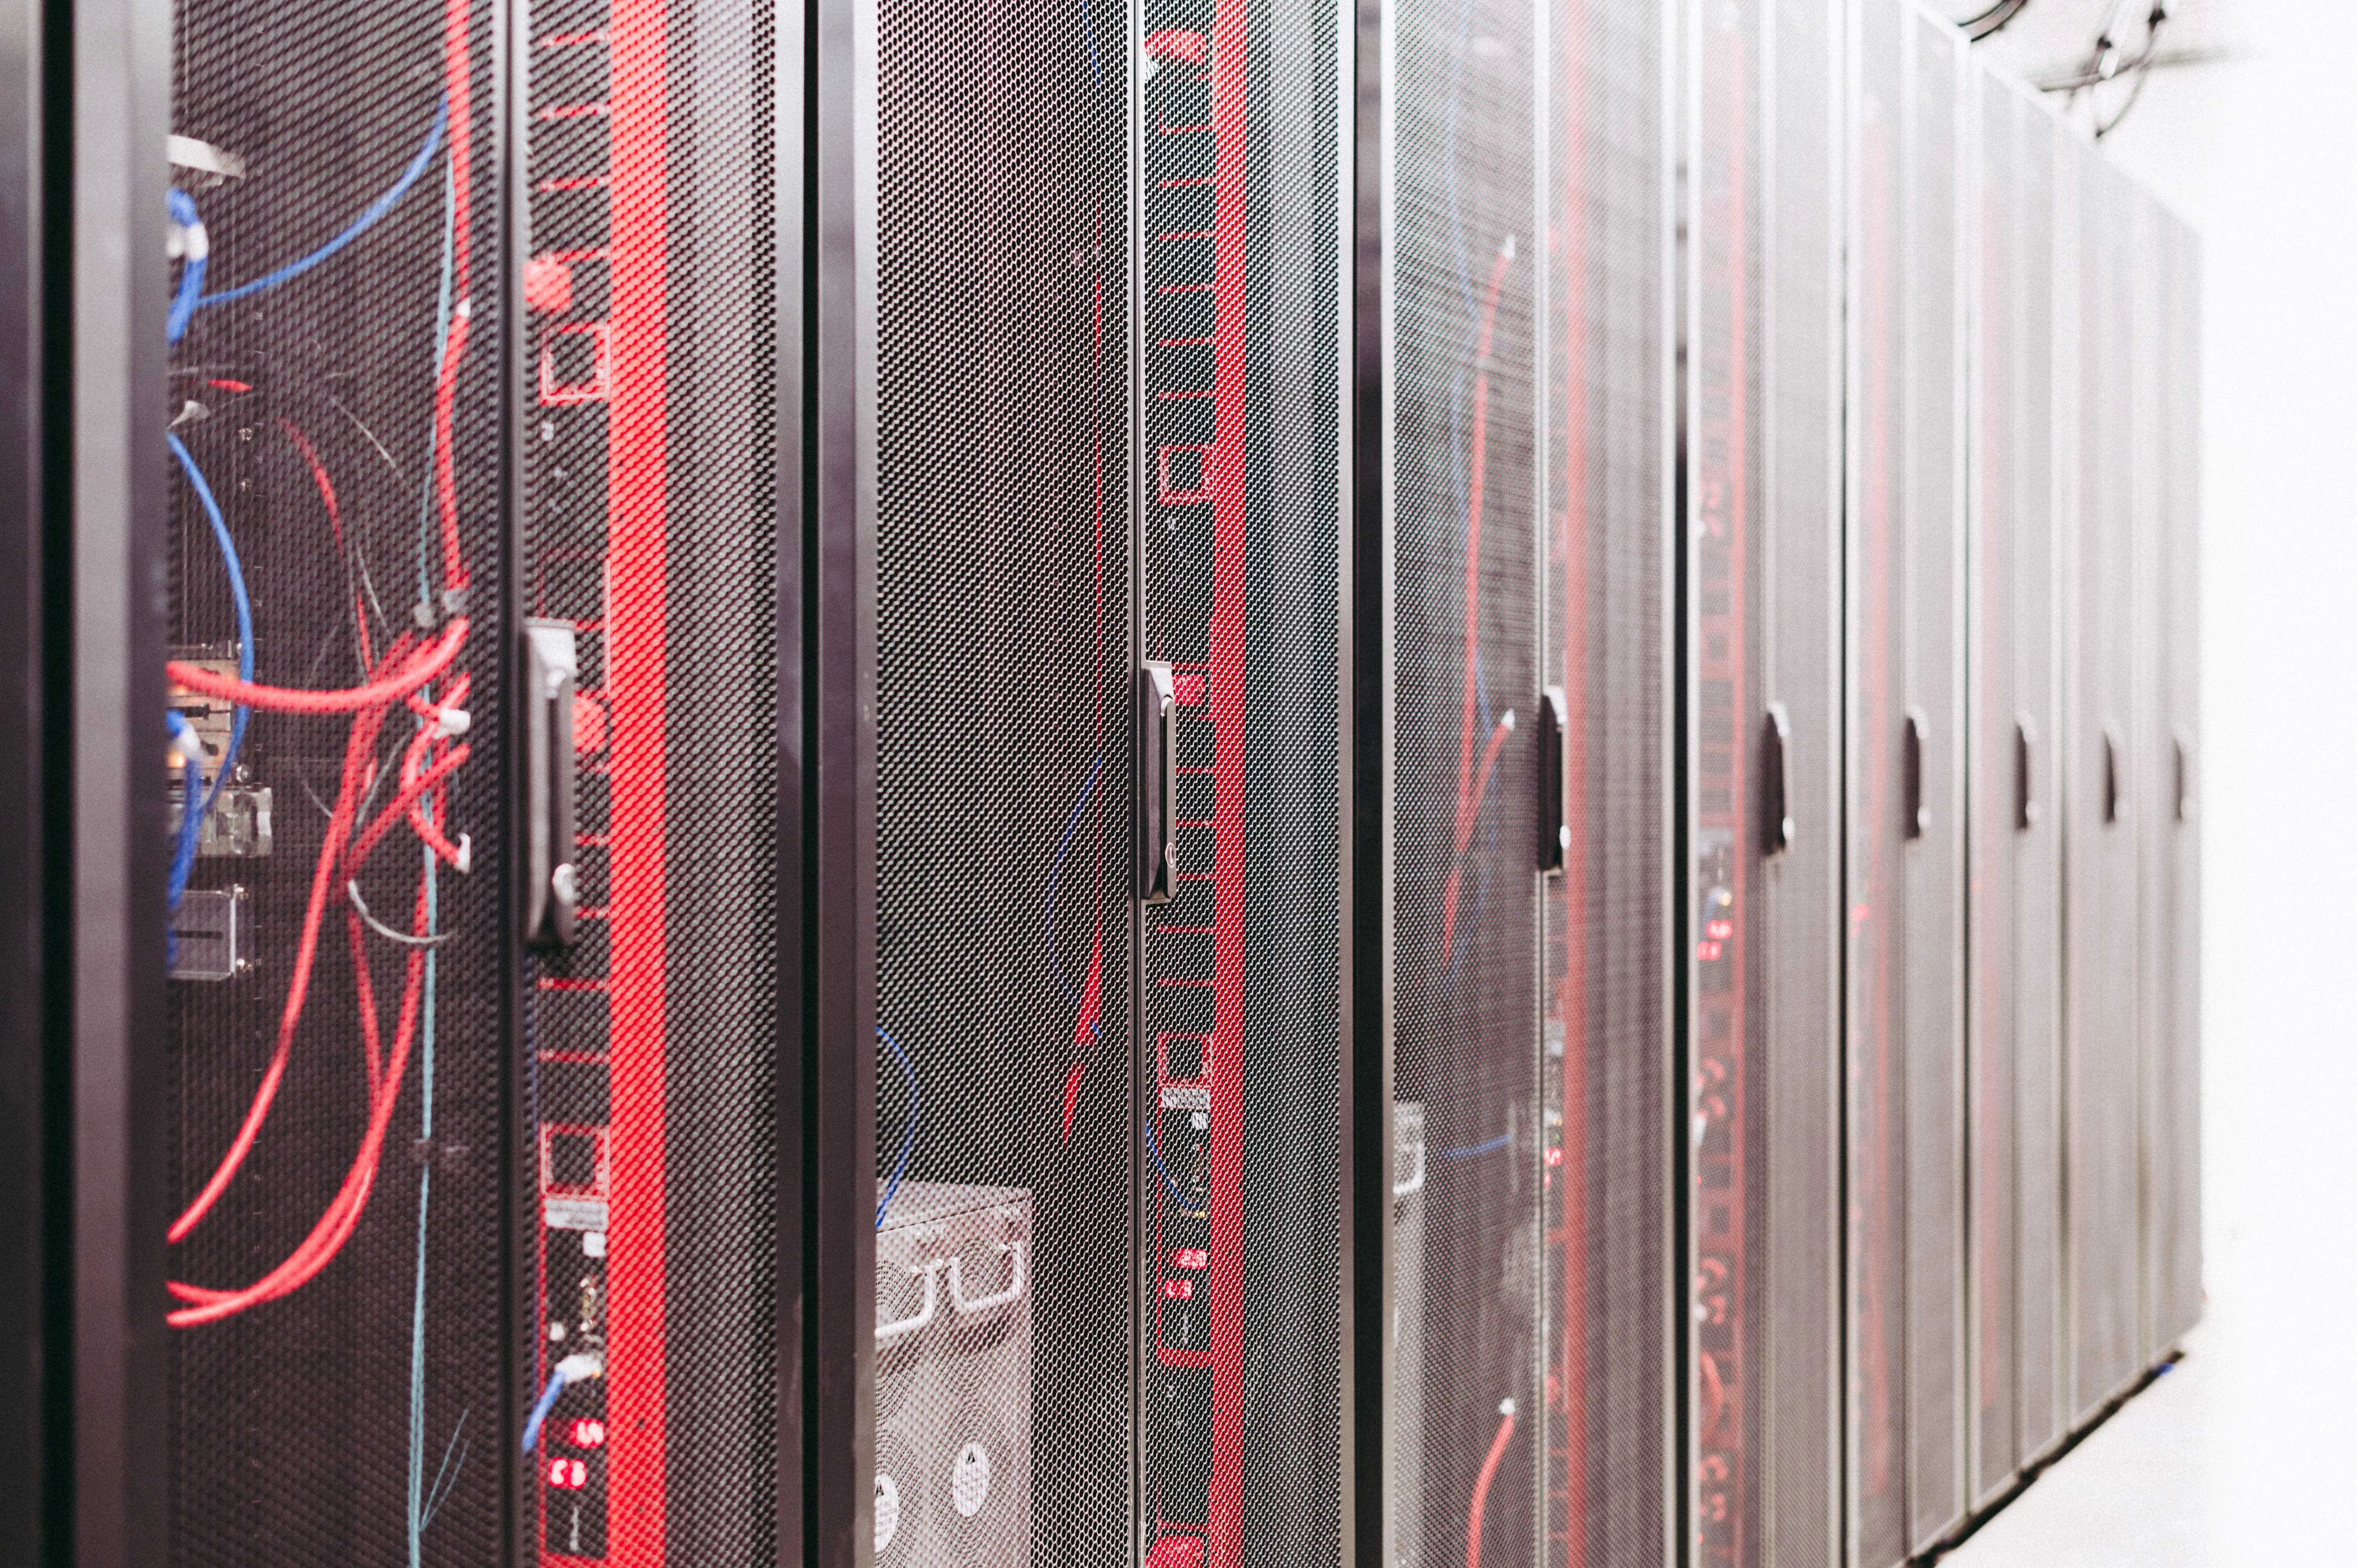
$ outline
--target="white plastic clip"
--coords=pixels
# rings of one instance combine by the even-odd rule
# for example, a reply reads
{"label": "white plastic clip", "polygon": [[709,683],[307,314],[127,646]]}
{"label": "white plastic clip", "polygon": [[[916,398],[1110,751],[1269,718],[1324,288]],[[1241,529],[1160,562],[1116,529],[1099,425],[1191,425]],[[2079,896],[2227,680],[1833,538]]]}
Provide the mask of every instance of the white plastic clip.
{"label": "white plastic clip", "polygon": [[917,1312],[907,1317],[877,1324],[875,1331],[876,1342],[880,1345],[890,1343],[920,1332],[931,1324],[937,1316],[940,1298],[938,1276],[942,1264],[939,1259],[912,1270],[911,1276],[921,1277],[923,1283],[922,1301]]}
{"label": "white plastic clip", "polygon": [[950,1295],[954,1312],[960,1316],[973,1316],[991,1312],[1010,1305],[1020,1299],[1026,1288],[1026,1246],[1022,1240],[1015,1240],[1004,1244],[1003,1249],[1010,1257],[1010,1283],[1004,1290],[984,1296],[968,1298],[963,1295],[961,1260],[954,1255],[947,1261]]}

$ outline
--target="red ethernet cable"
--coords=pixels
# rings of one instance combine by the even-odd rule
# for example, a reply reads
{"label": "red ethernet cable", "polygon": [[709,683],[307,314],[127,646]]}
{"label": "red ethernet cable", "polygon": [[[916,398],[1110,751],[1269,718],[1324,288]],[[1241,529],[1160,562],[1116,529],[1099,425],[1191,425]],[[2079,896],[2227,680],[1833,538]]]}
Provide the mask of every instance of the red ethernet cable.
{"label": "red ethernet cable", "polygon": [[1509,1398],[1501,1403],[1501,1421],[1473,1487],[1469,1513],[1466,1552],[1466,1568],[1480,1568],[1482,1530],[1488,1495],[1515,1428],[1514,1402]]}
{"label": "red ethernet cable", "polygon": [[1499,252],[1490,278],[1477,350],[1466,533],[1464,666],[1458,784],[1451,864],[1444,891],[1441,965],[1445,971],[1450,959],[1462,875],[1462,858],[1469,843],[1497,757],[1513,724],[1511,709],[1496,724],[1482,752],[1477,776],[1473,763],[1480,601],[1480,524],[1484,503],[1490,357],[1503,281],[1515,254],[1512,239]]}

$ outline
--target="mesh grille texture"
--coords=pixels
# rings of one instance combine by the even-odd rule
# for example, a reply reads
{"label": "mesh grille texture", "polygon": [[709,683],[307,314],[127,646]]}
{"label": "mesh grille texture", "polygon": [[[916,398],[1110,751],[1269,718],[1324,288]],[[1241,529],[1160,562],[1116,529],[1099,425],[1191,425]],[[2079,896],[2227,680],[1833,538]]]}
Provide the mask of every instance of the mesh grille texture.
{"label": "mesh grille texture", "polygon": [[[275,687],[339,691],[393,672],[428,638],[457,646],[420,701],[457,703],[474,717],[447,785],[422,803],[436,829],[476,846],[470,875],[428,860],[395,795],[420,721],[398,704],[323,714],[256,708],[231,763],[229,703],[179,691],[173,702],[206,743],[208,797],[178,916],[170,1005],[172,1277],[193,1287],[172,1301],[171,1379],[154,1418],[170,1423],[170,1555],[177,1563],[481,1563],[501,1552],[501,1105],[500,651],[494,585],[499,564],[498,91],[489,7],[255,6],[235,0],[188,0],[174,8],[173,130],[222,151],[243,172],[225,180],[175,167],[177,328],[163,418],[182,450],[170,456],[168,639],[176,659]],[[197,979],[201,914],[236,905],[248,968]],[[438,947],[405,946],[362,923],[360,906],[396,933],[448,933]],[[362,857],[349,825],[355,818],[386,829]],[[240,1124],[259,1128],[241,1160]]]}
{"label": "mesh grille texture", "polygon": [[1569,697],[1566,869],[1547,889],[1544,912],[1546,1112],[1560,1120],[1562,1148],[1546,1211],[1546,1343],[1550,1389],[1546,1561],[1576,1566],[1657,1562],[1671,1537],[1671,1159],[1663,1131],[1674,1122],[1669,1008],[1669,645],[1671,156],[1664,127],[1668,18],[1658,7],[1597,1],[1553,8],[1547,42],[1547,515],[1545,678]]}

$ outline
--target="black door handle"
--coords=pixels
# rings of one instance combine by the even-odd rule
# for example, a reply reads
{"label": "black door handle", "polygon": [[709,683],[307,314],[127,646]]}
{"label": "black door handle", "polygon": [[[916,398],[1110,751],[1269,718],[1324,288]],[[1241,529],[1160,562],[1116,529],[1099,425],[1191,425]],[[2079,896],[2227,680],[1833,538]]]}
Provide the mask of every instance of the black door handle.
{"label": "black door handle", "polygon": [[2015,728],[2015,765],[2014,768],[2015,825],[2017,831],[2026,831],[2035,825],[2039,815],[2039,807],[2034,795],[2033,770],[2034,731],[2027,717],[2018,717]]}
{"label": "black door handle", "polygon": [[1150,660],[1141,667],[1137,686],[1136,749],[1140,799],[1137,888],[1141,902],[1164,905],[1171,900],[1175,877],[1177,787],[1176,690],[1172,665]]}
{"label": "black door handle", "polygon": [[1921,709],[1910,708],[1904,716],[1901,765],[1904,797],[1903,834],[1910,840],[1923,838],[1927,829],[1925,800],[1925,755],[1928,722]]}
{"label": "black door handle", "polygon": [[2174,780],[2174,819],[2180,823],[2191,821],[2194,807],[2192,798],[2190,751],[2182,736],[2173,738]]}
{"label": "black door handle", "polygon": [[1537,729],[1539,789],[1538,854],[1540,870],[1546,875],[1560,875],[1566,868],[1570,833],[1566,812],[1566,767],[1568,702],[1565,690],[1552,685],[1542,692]]}
{"label": "black door handle", "polygon": [[1763,854],[1773,855],[1791,849],[1795,837],[1795,823],[1791,814],[1788,771],[1792,734],[1788,712],[1782,703],[1770,703],[1766,709],[1760,735],[1760,837]]}
{"label": "black door handle", "polygon": [[575,842],[575,764],[573,703],[578,669],[574,626],[569,620],[527,619],[523,624],[523,650],[525,885],[523,938],[529,946],[546,949],[568,945],[574,940],[578,891],[573,855]]}

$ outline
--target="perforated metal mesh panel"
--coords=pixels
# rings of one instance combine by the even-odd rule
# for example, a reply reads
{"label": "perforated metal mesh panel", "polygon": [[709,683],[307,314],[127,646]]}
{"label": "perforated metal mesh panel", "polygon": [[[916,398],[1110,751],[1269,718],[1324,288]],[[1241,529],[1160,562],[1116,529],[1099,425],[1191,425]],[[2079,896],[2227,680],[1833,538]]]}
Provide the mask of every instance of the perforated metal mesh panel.
{"label": "perforated metal mesh panel", "polygon": [[1540,323],[1548,261],[1539,204],[1538,11],[1524,2],[1402,5],[1393,17],[1390,91],[1388,476],[1393,559],[1394,1084],[1398,1100],[1420,1107],[1421,1148],[1408,1179],[1422,1217],[1419,1255],[1395,1264],[1417,1278],[1418,1311],[1396,1330],[1392,1394],[1394,1440],[1409,1462],[1394,1469],[1395,1559],[1406,1564],[1471,1557],[1527,1563],[1539,1548],[1549,1415],[1541,1384],[1541,1208],[1552,1138],[1542,1118],[1536,750],[1540,672]]}
{"label": "perforated metal mesh panel", "polygon": [[[231,762],[230,701],[176,688],[174,703],[203,741],[209,811],[187,799],[159,754],[153,783],[197,818],[172,957],[171,1031],[172,1377],[133,1418],[169,1423],[171,1556],[176,1563],[487,1562],[502,1551],[500,1445],[508,1428],[501,1366],[500,858],[499,566],[498,92],[490,6],[267,5],[189,0],[175,8],[172,129],[215,150],[175,155],[175,285],[188,306],[152,440],[169,478],[167,641],[200,672],[320,693],[410,671],[422,645],[456,651],[422,689],[420,703],[457,703],[474,717],[463,741],[422,739],[420,718],[386,696],[322,715],[258,708]],[[404,757],[454,769],[420,806],[428,831],[472,845],[471,872],[429,863],[401,798]],[[241,629],[233,578],[252,603],[252,633]],[[218,918],[234,908],[242,931],[234,954]]]}
{"label": "perforated metal mesh panel", "polygon": [[1973,431],[1973,896],[1971,930],[1974,1499],[1986,1500],[2056,1436],[2061,1179],[2059,1112],[2060,856],[2056,622],[2056,400],[2055,172],[2062,132],[2044,106],[2000,72],[1978,72],[1975,209],[1977,256]]}
{"label": "perforated metal mesh panel", "polygon": [[[527,1547],[545,1561],[647,1563],[759,1558],[773,1550],[776,1471],[773,1148],[780,951],[776,921],[777,592],[773,292],[772,38],[768,13],[733,3],[677,10],[657,0],[554,0],[531,13],[524,519],[521,596],[523,613],[573,627],[580,665],[574,707],[579,936],[527,966],[524,1262],[533,1301],[525,1372],[546,1413],[524,1467]],[[599,1376],[563,1381],[568,1358],[597,1357]]]}
{"label": "perforated metal mesh panel", "polygon": [[1178,892],[1148,919],[1144,943],[1144,1036],[1152,1048],[1146,1240],[1148,1255],[1141,1509],[1148,1562],[1159,1568],[1332,1563],[1340,1555],[1340,1181],[1338,608],[1344,423],[1340,416],[1340,22],[1331,5],[1291,0],[1147,0],[1142,193],[1145,624],[1146,656],[1172,663],[1178,686]]}
{"label": "perforated metal mesh panel", "polygon": [[877,551],[877,1439],[873,1551],[879,1565],[952,1563],[981,1568],[1125,1562],[1130,1555],[1133,1262],[1133,974],[1129,930],[1131,571],[1126,418],[1125,110],[1130,54],[1119,8],[893,5],[877,6],[874,41]]}
{"label": "perforated metal mesh panel", "polygon": [[2067,912],[2066,1111],[2071,1382],[2066,1409],[2073,1424],[2090,1418],[2138,1371],[2137,872],[2130,771],[2134,765],[2133,521],[2136,488],[2131,408],[2132,242],[2137,199],[2122,176],[2092,152],[2075,151],[2069,177],[2075,195],[2077,443],[2067,561],[2065,822]]}
{"label": "perforated metal mesh panel", "polygon": [[2163,339],[2160,573],[2158,730],[2144,752],[2152,779],[2145,795],[2155,815],[2157,845],[2153,918],[2158,927],[2153,1108],[2153,1264],[2148,1292],[2154,1316],[2147,1359],[2167,1352],[2200,1317],[2203,1303],[2201,1211],[2201,958],[2199,791],[2200,618],[2201,253],[2199,238],[2173,219],[2164,219],[2161,321]]}
{"label": "perforated metal mesh panel", "polygon": [[1863,9],[1854,152],[1852,532],[1849,547],[1848,1018],[1853,1438],[1857,1506],[1854,1540],[1860,1563],[1880,1568],[1930,1544],[1961,1515],[1964,1493],[1963,1089],[1963,288],[1961,207],[1964,60],[1961,35],[1942,19],[1907,5],[1872,4]]}
{"label": "perforated metal mesh panel", "polygon": [[1703,1563],[1829,1564],[1838,1552],[1837,1054],[1835,1017],[1838,755],[1840,293],[1835,202],[1840,30],[1835,7],[1701,6],[1694,21],[1695,150],[1690,160],[1687,477],[1690,536],[1692,1028],[1694,1423],[1693,1532]]}
{"label": "perforated metal mesh panel", "polygon": [[1677,1118],[1670,1062],[1669,854],[1671,326],[1672,209],[1667,114],[1669,19],[1657,6],[1585,0],[1549,7],[1547,110],[1546,515],[1544,679],[1568,696],[1566,870],[1544,895],[1544,1105],[1551,1141],[1544,1235],[1548,1433],[1545,1562],[1573,1565],[1648,1563],[1674,1550],[1671,1168],[1667,1133]]}

